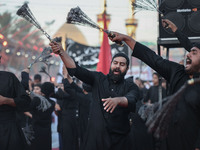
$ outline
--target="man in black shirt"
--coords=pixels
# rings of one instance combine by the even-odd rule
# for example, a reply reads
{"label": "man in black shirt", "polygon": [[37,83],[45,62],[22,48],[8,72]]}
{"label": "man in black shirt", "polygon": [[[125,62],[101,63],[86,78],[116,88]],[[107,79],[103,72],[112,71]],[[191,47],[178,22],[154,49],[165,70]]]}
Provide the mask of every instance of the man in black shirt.
{"label": "man in black shirt", "polygon": [[[164,27],[166,27],[171,29],[174,33],[178,39],[182,47],[183,46],[189,53],[190,51],[193,46],[192,42],[191,42],[187,36],[180,31],[174,23],[167,19],[162,19],[163,28]],[[200,128],[199,131],[197,141],[195,146],[195,150],[200,150]],[[199,76],[198,74],[197,78]]]}
{"label": "man in black shirt", "polygon": [[[31,101],[29,97],[26,93],[24,88],[23,87],[20,83],[16,76],[12,73],[4,71],[0,71],[0,150],[24,150],[25,148],[25,138],[19,125],[16,120],[16,111],[25,111],[28,107]],[[0,58],[0,62],[1,64],[1,60]]]}
{"label": "man in black shirt", "polygon": [[119,53],[114,56],[112,60],[109,74],[105,75],[100,72],[90,71],[81,67],[74,62],[67,53],[64,52],[62,46],[55,42],[51,42],[50,45],[52,48],[54,53],[59,54],[68,71],[71,76],[75,76],[83,82],[92,86],[92,91],[93,99],[90,110],[90,119],[88,123],[88,129],[86,132],[85,141],[82,149],[89,150],[119,150],[123,149],[127,150],[131,148],[130,143],[129,133],[130,127],[128,117],[130,111],[135,111],[135,105],[139,95],[138,89],[137,85],[125,80],[124,77],[128,69],[129,64],[129,60],[127,56],[123,53]]}
{"label": "man in black shirt", "polygon": [[[130,37],[119,33],[115,33],[116,37],[110,39],[115,42],[123,41],[127,43],[129,47],[133,50],[132,56],[138,58],[144,62],[166,79],[170,83],[170,87],[169,94],[172,94],[179,90],[182,85],[189,79],[192,77],[190,76],[196,77],[200,72],[200,42],[193,45],[190,51],[187,55],[186,62],[186,66],[181,65],[172,61],[166,60],[161,57],[157,55],[151,50],[145,46],[137,42]],[[200,95],[199,91],[200,91],[200,84],[189,87],[185,90],[187,91],[182,95],[181,99],[178,103],[172,117],[170,122],[168,131],[168,135],[165,140],[162,141],[161,148],[162,149],[172,150],[177,149],[185,150],[194,149],[196,140],[197,138],[200,125],[200,116],[199,118],[200,110],[200,103],[199,99]]]}
{"label": "man in black shirt", "polygon": [[167,19],[162,19],[162,23],[163,27],[168,28],[170,28],[174,34],[175,34],[179,41],[182,47],[183,46],[189,53],[190,51],[193,46],[193,45],[186,35],[181,32],[174,23]]}

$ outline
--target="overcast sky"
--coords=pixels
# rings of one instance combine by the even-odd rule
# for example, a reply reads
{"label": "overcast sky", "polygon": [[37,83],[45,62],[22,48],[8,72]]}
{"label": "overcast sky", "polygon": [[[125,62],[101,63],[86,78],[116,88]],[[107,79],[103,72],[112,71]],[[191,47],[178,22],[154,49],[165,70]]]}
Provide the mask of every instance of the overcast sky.
{"label": "overcast sky", "polygon": [[[56,20],[54,24],[49,28],[47,32],[52,36],[66,20],[67,14],[69,12],[70,8],[78,6],[87,14],[89,18],[96,22],[97,18],[97,14],[101,13],[103,8],[103,0],[29,0],[29,6],[31,10],[35,17],[41,25],[43,27],[46,21],[50,21],[54,19]],[[145,41],[156,42],[157,36],[157,13],[148,11],[143,11],[136,13],[135,18],[138,19],[138,26],[136,34],[136,39],[139,41]],[[125,20],[130,16],[129,4],[130,5],[128,0],[107,0],[107,11],[111,16],[111,22],[109,28],[111,30],[120,32],[126,34]],[[3,11],[7,10],[15,15],[17,10],[17,6],[21,6],[24,2],[23,0],[0,0],[0,13],[5,12]],[[79,28],[84,34],[87,40],[90,45],[97,45],[99,41],[99,31],[95,29],[90,29],[92,28],[78,26]],[[7,4],[3,6],[2,4]]]}

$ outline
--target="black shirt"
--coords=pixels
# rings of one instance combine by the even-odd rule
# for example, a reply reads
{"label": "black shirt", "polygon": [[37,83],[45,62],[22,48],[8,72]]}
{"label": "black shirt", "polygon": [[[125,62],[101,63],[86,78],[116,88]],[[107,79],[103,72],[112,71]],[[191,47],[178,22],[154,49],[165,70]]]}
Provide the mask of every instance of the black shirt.
{"label": "black shirt", "polygon": [[[200,126],[200,103],[199,99],[200,95],[200,85],[196,85],[187,88],[185,93],[182,95],[181,99],[178,103],[172,117],[172,120],[170,124],[168,132],[168,137],[162,142],[166,144],[162,149],[175,150],[173,149],[189,150],[194,149],[195,144]],[[166,60],[161,57],[157,55],[150,49],[140,43],[136,43],[132,56],[136,57],[143,61],[167,80],[170,84],[170,94],[173,94],[190,78],[188,74],[186,74],[184,66],[174,62]]]}
{"label": "black shirt", "polygon": [[[128,132],[130,128],[129,125],[128,115],[130,111],[135,111],[135,105],[137,101],[139,95],[138,88],[134,83],[128,82],[125,80],[123,80],[119,83],[113,83],[110,79],[108,74],[107,76],[100,72],[93,72],[83,68],[77,65],[75,70],[73,69],[68,69],[70,75],[73,71],[76,77],[83,81],[83,82],[91,85],[93,89],[92,92],[93,96],[93,100],[98,101],[104,116],[108,124],[107,125],[111,132],[115,132],[123,134]],[[128,102],[128,106],[127,108],[119,106],[117,106],[113,112],[114,113],[109,113],[104,110],[103,108],[103,104],[101,100],[104,98],[115,97],[123,97],[123,96],[127,98]]]}
{"label": "black shirt", "polygon": [[[152,86],[148,89],[147,93],[146,98],[145,96],[144,102],[148,102],[148,100],[150,100],[152,104],[153,103],[160,101],[159,100],[159,86]],[[162,86],[162,98],[166,97],[166,91]]]}
{"label": "black shirt", "polygon": [[4,71],[0,71],[0,95],[5,96],[3,97],[13,98],[16,105],[16,107],[13,107],[9,105],[0,105],[0,149],[3,150],[14,150],[12,149],[19,150],[24,150],[25,146],[24,136],[20,127],[16,122],[16,111],[24,111],[29,106],[30,102],[31,101],[29,97],[26,93],[23,87],[20,83],[16,76],[12,73]]}
{"label": "black shirt", "polygon": [[[107,76],[100,72],[93,72],[83,68],[77,65],[76,68],[68,69],[68,71],[71,76],[75,75],[79,79],[83,81],[83,82],[92,86],[92,96],[93,96],[91,104],[90,113],[90,118],[88,122],[88,130],[86,131],[85,142],[82,149],[89,150],[102,150],[102,149],[106,150],[110,148],[112,144],[110,137],[111,134],[115,134],[115,137],[122,135],[127,135],[130,129],[128,117],[129,112],[135,111],[135,105],[139,96],[139,91],[137,85],[129,82],[130,81],[123,80],[119,83],[113,83],[110,80],[108,74]],[[104,110],[102,100],[104,98],[108,98],[111,97],[126,97],[128,101],[128,106],[127,108],[119,106],[116,107],[113,113],[109,113]]]}

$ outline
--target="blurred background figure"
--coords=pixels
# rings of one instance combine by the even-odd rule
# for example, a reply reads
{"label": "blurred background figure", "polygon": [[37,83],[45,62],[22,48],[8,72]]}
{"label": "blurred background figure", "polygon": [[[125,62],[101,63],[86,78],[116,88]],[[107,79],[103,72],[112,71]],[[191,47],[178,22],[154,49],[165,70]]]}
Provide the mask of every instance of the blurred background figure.
{"label": "blurred background figure", "polygon": [[[152,86],[148,89],[147,94],[144,99],[144,102],[147,103],[153,103],[158,102],[159,98],[159,74],[155,72],[154,74],[153,72],[153,78],[152,83],[153,81],[153,86]],[[166,92],[165,88],[162,87],[162,98],[166,97]]]}

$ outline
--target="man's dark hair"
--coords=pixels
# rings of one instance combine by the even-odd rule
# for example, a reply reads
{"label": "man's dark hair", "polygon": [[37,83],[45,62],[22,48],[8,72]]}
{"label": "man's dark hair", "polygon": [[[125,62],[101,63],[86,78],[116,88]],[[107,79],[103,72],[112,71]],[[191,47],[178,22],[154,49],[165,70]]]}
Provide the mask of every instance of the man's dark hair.
{"label": "man's dark hair", "polygon": [[195,43],[194,42],[193,47],[196,47],[200,49],[200,43]]}
{"label": "man's dark hair", "polygon": [[115,54],[112,59],[113,62],[114,58],[119,57],[124,57],[126,59],[127,69],[129,66],[129,60],[128,56],[124,53],[120,53],[122,52]]}
{"label": "man's dark hair", "polygon": [[155,75],[159,78],[160,75],[156,72],[154,72],[153,75]]}
{"label": "man's dark hair", "polygon": [[36,84],[32,86],[35,87],[40,87],[41,90],[42,84]]}
{"label": "man's dark hair", "polygon": [[34,76],[34,80],[38,80],[41,81],[41,75],[39,74],[35,74]]}
{"label": "man's dark hair", "polygon": [[50,82],[46,82],[42,84],[41,88],[41,92],[47,97],[49,97],[55,93],[54,90],[54,84]]}
{"label": "man's dark hair", "polygon": [[136,77],[135,80],[142,80],[138,77]]}

